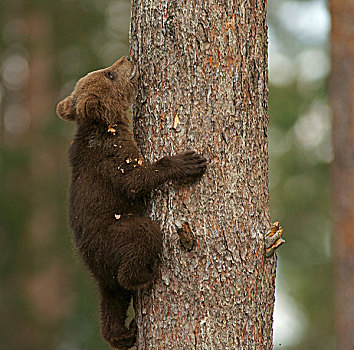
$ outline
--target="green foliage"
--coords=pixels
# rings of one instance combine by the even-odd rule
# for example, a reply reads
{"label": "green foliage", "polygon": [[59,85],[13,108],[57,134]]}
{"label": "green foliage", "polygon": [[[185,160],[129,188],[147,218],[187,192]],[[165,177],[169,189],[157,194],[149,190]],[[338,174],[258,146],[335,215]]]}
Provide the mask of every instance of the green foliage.
{"label": "green foliage", "polygon": [[[27,1],[16,0],[0,2],[0,18],[2,30],[0,34],[0,109],[1,113],[0,166],[1,189],[0,194],[0,270],[3,286],[0,301],[2,316],[0,322],[1,349],[34,349],[96,350],[109,348],[100,336],[96,291],[91,278],[73,252],[68,224],[66,203],[69,172],[67,158],[67,152],[75,125],[60,121],[55,114],[56,102],[70,92],[75,81],[89,71],[109,64],[128,52],[129,13],[130,1],[87,0],[83,1],[67,0],[55,0]],[[114,26],[113,19],[114,14],[126,27]],[[124,8],[124,14],[117,13],[120,8]]]}
{"label": "green foliage", "polygon": [[[321,63],[326,63],[326,31],[317,41],[309,40],[301,36],[301,30],[297,32],[281,19],[286,14],[290,23],[291,16],[296,17],[297,13],[284,13],[283,8],[287,6],[302,6],[306,9],[319,4],[312,1],[287,2],[275,1],[271,5],[270,30],[275,38],[275,44],[270,43],[270,61],[275,63],[270,65],[270,91],[269,98],[270,120],[270,203],[273,220],[279,221],[284,228],[284,237],[288,243],[279,249],[278,273],[277,278],[279,298],[286,296],[289,308],[283,306],[282,312],[276,313],[275,323],[284,325],[275,328],[275,348],[291,350],[310,349],[334,349],[333,308],[333,284],[332,273],[330,199],[329,184],[329,166],[332,159],[331,148],[331,116],[327,101],[326,81],[327,69],[325,64],[320,67],[317,75],[312,73]],[[282,75],[287,78],[278,79]],[[287,319],[290,324],[284,324]],[[272,76],[272,67],[275,72]]]}

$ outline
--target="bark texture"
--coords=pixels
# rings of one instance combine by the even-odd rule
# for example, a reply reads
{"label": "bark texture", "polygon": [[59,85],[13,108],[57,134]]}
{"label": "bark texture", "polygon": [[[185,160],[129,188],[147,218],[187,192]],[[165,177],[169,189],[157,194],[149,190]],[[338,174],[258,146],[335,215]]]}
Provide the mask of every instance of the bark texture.
{"label": "bark texture", "polygon": [[331,0],[330,5],[332,20],[332,29],[331,36],[332,46],[331,50],[332,64],[332,70],[330,80],[330,95],[333,112],[334,158],[332,177],[333,183],[334,238],[336,293],[336,318],[337,350],[354,349],[354,222],[354,28],[353,24],[354,12],[354,2],[350,0]]}
{"label": "bark texture", "polygon": [[153,194],[151,214],[160,224],[164,234],[164,247],[162,259],[161,277],[151,290],[139,293],[136,315],[139,328],[137,349],[272,349],[272,319],[274,300],[275,258],[265,259],[263,235],[270,223],[268,211],[268,107],[266,2],[262,0],[247,0],[229,1],[203,0],[166,1],[138,0],[132,4],[131,38],[131,55],[138,64],[141,76],[137,99],[134,111],[136,136],[145,157],[152,161],[167,154],[173,154],[188,149],[194,149],[210,159],[207,173],[198,183],[174,186],[167,185]]}

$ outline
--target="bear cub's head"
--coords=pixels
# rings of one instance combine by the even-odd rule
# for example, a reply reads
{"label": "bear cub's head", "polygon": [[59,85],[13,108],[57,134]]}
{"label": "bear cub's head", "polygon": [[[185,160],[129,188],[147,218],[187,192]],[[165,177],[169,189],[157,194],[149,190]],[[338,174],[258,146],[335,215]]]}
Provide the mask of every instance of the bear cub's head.
{"label": "bear cub's head", "polygon": [[71,95],[58,103],[57,108],[57,113],[60,118],[70,121],[76,121],[80,124],[90,121],[102,124],[109,125],[120,123],[128,123],[126,112],[132,102],[137,85],[138,75],[136,67],[131,61],[129,57],[123,56],[110,67],[89,73],[78,81]]}

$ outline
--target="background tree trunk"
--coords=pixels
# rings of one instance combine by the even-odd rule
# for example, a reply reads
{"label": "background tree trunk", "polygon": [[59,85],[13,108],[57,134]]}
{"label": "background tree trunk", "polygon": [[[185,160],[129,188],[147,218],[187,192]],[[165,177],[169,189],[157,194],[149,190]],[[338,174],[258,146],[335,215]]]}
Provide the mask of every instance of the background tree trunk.
{"label": "background tree trunk", "polygon": [[[195,149],[209,159],[207,174],[196,184],[172,187],[168,185],[154,193],[151,211],[152,217],[158,220],[164,233],[164,246],[161,277],[152,290],[140,293],[136,313],[139,329],[137,349],[272,349],[272,319],[274,299],[275,259],[265,259],[263,235],[270,222],[268,211],[268,107],[266,2],[262,0],[215,1],[157,1],[139,0],[133,2],[131,28],[131,55],[138,62],[141,76],[137,103],[134,108],[136,134],[144,155],[151,160],[188,149]],[[195,244],[190,252],[186,248],[191,239],[186,226],[180,231],[184,237],[181,242],[177,229],[185,221],[194,236]]]}
{"label": "background tree trunk", "polygon": [[331,50],[332,64],[332,70],[330,80],[330,95],[333,112],[334,158],[332,177],[333,184],[334,238],[336,293],[336,318],[337,350],[354,349],[354,222],[354,92],[354,35],[353,26],[354,4],[352,0],[331,0],[330,5],[332,20],[332,29],[331,36],[332,46]]}

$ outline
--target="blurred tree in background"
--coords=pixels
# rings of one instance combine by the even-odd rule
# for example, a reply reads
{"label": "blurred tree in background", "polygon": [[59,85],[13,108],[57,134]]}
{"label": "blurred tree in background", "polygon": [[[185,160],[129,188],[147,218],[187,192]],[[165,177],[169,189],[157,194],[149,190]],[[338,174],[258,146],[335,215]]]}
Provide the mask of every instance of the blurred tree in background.
{"label": "blurred tree in background", "polygon": [[333,113],[333,135],[334,161],[332,167],[332,197],[334,237],[335,283],[335,320],[337,336],[336,342],[337,350],[354,349],[354,343],[354,88],[354,32],[353,28],[354,18],[354,2],[349,0],[330,0],[330,6],[332,22],[331,35],[331,69],[329,91]]}
{"label": "blurred tree in background", "polygon": [[[91,70],[109,65],[119,57],[128,53],[128,36],[130,16],[130,0],[5,0],[0,3],[0,234],[0,269],[1,277],[0,306],[0,349],[11,350],[23,349],[90,350],[108,349],[99,334],[95,287],[72,251],[71,236],[68,226],[66,200],[68,184],[68,173],[67,151],[74,129],[73,125],[60,121],[55,115],[55,105],[58,100],[70,93],[76,80]],[[329,21],[326,5],[323,0],[301,1],[271,0],[269,4],[270,46],[270,161],[271,211],[273,220],[279,220],[284,227],[287,243],[279,251],[277,299],[275,317],[275,347],[281,349],[333,349],[333,289],[330,232],[328,166],[332,159],[330,139],[330,111],[327,103],[326,84],[328,69],[327,40]]]}

